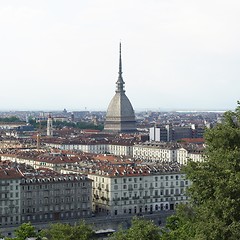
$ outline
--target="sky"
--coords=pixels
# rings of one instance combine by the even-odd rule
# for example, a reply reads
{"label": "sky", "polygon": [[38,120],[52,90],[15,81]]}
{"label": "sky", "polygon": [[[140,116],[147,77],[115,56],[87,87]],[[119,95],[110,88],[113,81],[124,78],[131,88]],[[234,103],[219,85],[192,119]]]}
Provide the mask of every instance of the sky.
{"label": "sky", "polygon": [[0,110],[44,110],[49,111],[66,109],[70,111],[92,110],[107,110],[108,105],[115,92],[115,85],[118,76],[119,42],[122,42],[122,62],[126,93],[135,110],[224,110],[235,109],[240,96],[240,0],[234,0],[56,0],[43,0],[39,1],[29,0],[0,0],[0,9]]}

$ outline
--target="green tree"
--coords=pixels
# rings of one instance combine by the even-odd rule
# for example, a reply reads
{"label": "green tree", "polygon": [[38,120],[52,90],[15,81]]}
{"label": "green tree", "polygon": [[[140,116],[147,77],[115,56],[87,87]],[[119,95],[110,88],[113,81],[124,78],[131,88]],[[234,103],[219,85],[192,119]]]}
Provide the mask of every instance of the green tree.
{"label": "green tree", "polygon": [[179,240],[194,239],[195,233],[195,231],[193,227],[194,225],[195,218],[195,214],[193,214],[193,210],[189,205],[182,204],[178,206],[176,215],[173,215],[167,218],[167,220],[165,228],[160,231],[162,231],[161,240]]}
{"label": "green tree", "polygon": [[160,228],[153,223],[152,221],[138,218],[133,217],[131,226],[128,230],[124,230],[120,229],[118,232],[114,233],[111,237],[112,240],[157,240],[161,239],[160,232]]}
{"label": "green tree", "polygon": [[94,233],[90,226],[86,224],[83,221],[79,223],[72,226],[68,224],[57,223],[55,224],[51,224],[49,228],[41,231],[40,235],[43,237],[45,237],[49,240],[87,240],[92,239],[92,237]]}
{"label": "green tree", "polygon": [[20,225],[14,232],[15,232],[15,236],[17,236],[13,239],[18,240],[26,240],[27,237],[37,237],[37,235],[34,225],[33,227],[31,223],[24,223]]}
{"label": "green tree", "polygon": [[11,116],[11,117],[0,118],[0,122],[23,122],[23,121],[19,119],[19,118],[15,116]]}
{"label": "green tree", "polygon": [[219,124],[214,128],[207,131],[205,137],[207,146],[205,156],[205,161],[200,163],[190,162],[185,169],[187,176],[192,183],[188,193],[191,199],[191,203],[184,212],[184,207],[180,208],[176,215],[168,220],[165,232],[163,233],[164,239],[212,239],[231,240],[240,239],[240,104],[238,101],[238,106],[234,112],[230,111],[225,113],[223,123]]}

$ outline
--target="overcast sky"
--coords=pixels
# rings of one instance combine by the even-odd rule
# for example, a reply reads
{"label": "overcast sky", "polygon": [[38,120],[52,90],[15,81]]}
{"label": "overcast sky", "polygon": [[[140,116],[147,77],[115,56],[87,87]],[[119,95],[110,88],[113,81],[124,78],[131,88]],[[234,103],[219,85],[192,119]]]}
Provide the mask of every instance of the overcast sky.
{"label": "overcast sky", "polygon": [[126,94],[132,103],[134,110],[187,110],[217,110],[234,109],[240,96],[240,0],[61,0],[43,0],[39,1],[31,0],[0,0],[0,75],[1,90],[0,99],[0,110],[64,110],[106,110],[111,99],[115,92],[115,84],[118,76],[119,42],[122,41],[123,78],[125,82]]}

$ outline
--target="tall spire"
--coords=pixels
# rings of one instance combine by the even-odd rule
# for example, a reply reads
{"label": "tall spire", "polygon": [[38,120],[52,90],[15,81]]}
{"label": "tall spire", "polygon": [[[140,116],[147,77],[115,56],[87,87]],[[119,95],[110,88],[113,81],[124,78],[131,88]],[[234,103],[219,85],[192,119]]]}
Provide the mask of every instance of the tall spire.
{"label": "tall spire", "polygon": [[122,66],[121,53],[121,43],[120,41],[119,52],[119,76],[122,76]]}
{"label": "tall spire", "polygon": [[120,41],[119,54],[119,66],[118,79],[116,83],[116,92],[125,92],[124,87],[125,82],[123,81],[122,76],[122,66],[121,51],[121,43]]}

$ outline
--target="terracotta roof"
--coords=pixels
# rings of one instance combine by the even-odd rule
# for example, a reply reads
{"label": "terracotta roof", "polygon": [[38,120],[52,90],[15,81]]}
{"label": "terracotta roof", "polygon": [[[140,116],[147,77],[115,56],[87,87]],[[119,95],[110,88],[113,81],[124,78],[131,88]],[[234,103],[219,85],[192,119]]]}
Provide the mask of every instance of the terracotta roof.
{"label": "terracotta roof", "polygon": [[24,176],[17,170],[12,168],[13,169],[0,169],[0,179],[18,179]]}
{"label": "terracotta roof", "polygon": [[204,143],[205,141],[205,139],[203,138],[182,138],[181,140],[188,143]]}

